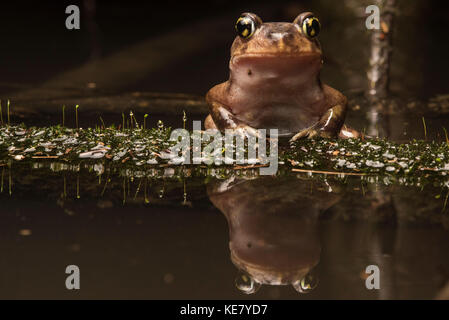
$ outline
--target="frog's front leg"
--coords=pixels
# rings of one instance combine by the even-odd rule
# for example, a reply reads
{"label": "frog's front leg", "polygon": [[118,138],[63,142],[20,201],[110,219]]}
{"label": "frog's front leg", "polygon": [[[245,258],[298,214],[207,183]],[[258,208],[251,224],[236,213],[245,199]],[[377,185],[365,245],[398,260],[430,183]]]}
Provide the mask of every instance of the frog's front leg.
{"label": "frog's front leg", "polygon": [[227,109],[223,105],[219,103],[214,101],[209,101],[211,114],[206,118],[205,123],[205,129],[217,129],[223,133],[226,129],[233,129],[238,133],[244,136],[252,135],[253,136],[260,137],[258,130],[244,123],[239,120]]}
{"label": "frog's front leg", "polygon": [[302,138],[312,138],[317,136],[327,138],[334,138],[338,136],[343,125],[345,119],[346,113],[346,104],[342,105],[338,104],[327,111],[320,119],[317,123],[308,128],[301,131],[293,137],[290,141],[295,141]]}

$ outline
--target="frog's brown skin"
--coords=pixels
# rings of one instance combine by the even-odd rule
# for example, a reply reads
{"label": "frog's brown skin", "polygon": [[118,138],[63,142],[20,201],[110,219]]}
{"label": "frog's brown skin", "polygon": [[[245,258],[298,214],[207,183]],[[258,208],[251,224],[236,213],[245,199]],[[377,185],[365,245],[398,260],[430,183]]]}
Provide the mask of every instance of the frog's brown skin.
{"label": "frog's brown skin", "polygon": [[305,17],[310,16],[310,13],[304,13],[298,16],[293,23],[264,23],[254,14],[248,13],[257,23],[257,27],[253,35],[247,39],[237,36],[231,48],[230,71],[229,80],[210,89],[206,96],[210,109],[210,113],[205,122],[205,128],[223,130],[228,129],[241,129],[251,134],[257,129],[277,128],[281,137],[291,137],[295,140],[304,137],[320,136],[329,138],[338,136],[351,137],[356,134],[350,130],[342,131],[347,105],[345,96],[333,88],[321,83],[319,75],[322,64],[322,53],[320,45],[316,38],[311,38],[304,34],[300,25]]}

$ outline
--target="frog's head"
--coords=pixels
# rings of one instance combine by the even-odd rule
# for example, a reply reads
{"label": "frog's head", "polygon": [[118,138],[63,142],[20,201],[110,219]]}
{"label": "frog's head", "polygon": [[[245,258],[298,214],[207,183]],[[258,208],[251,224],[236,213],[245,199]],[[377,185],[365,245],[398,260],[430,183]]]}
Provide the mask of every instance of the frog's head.
{"label": "frog's head", "polygon": [[253,70],[262,67],[262,70],[266,72],[271,70],[277,73],[282,70],[284,75],[294,71],[297,74],[299,68],[305,73],[309,75],[316,73],[320,70],[322,62],[322,54],[321,47],[317,39],[321,27],[318,19],[310,12],[301,13],[292,23],[278,22],[280,23],[263,23],[261,19],[254,13],[243,13],[238,19],[235,26],[237,36],[233,43],[231,50],[231,59],[230,64],[231,70],[238,71],[245,71],[250,77]]}
{"label": "frog's head", "polygon": [[252,265],[244,261],[240,261],[236,256],[231,255],[231,258],[234,264],[238,267],[239,271],[235,279],[235,285],[239,291],[245,294],[253,294],[257,292],[262,285],[269,285],[280,286],[291,285],[298,293],[308,293],[312,291],[317,287],[319,280],[317,273],[313,265],[287,270],[272,269],[265,265],[265,266]]}

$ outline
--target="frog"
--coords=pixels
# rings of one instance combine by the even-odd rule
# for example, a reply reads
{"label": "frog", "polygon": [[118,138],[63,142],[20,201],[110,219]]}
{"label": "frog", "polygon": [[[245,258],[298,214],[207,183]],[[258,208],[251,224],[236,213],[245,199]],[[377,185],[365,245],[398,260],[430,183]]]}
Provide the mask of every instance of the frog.
{"label": "frog", "polygon": [[223,132],[227,129],[238,130],[246,135],[257,135],[260,129],[278,129],[278,137],[285,137],[293,141],[303,138],[321,137],[326,138],[349,138],[358,137],[358,132],[344,125],[347,109],[347,98],[340,92],[321,82],[320,73],[323,63],[323,56],[321,46],[317,38],[321,29],[321,23],[314,13],[306,12],[299,14],[292,23],[284,22],[264,22],[254,13],[247,12],[240,15],[235,25],[237,35],[232,44],[228,80],[211,88],[205,96],[210,112],[205,121],[205,128],[218,130]]}

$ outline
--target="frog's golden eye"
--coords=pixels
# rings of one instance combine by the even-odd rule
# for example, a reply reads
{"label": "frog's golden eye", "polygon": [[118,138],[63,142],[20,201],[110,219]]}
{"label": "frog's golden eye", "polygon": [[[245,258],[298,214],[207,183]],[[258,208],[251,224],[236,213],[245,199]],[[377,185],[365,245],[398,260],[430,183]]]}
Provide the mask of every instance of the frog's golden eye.
{"label": "frog's golden eye", "polygon": [[259,23],[260,18],[253,14],[247,13],[243,13],[238,19],[235,25],[235,29],[238,35],[242,38],[247,39],[251,37],[254,33]]}
{"label": "frog's golden eye", "polygon": [[319,18],[317,18],[313,16],[308,16],[310,17],[305,18],[303,22],[302,23],[302,32],[306,35],[311,38],[317,37],[320,32],[321,28],[321,25],[318,19]]}
{"label": "frog's golden eye", "polygon": [[321,25],[318,19],[313,13],[309,12],[307,12],[300,14],[294,21],[294,22],[299,28],[302,33],[308,37],[313,38],[317,37],[320,32],[321,28]]}

